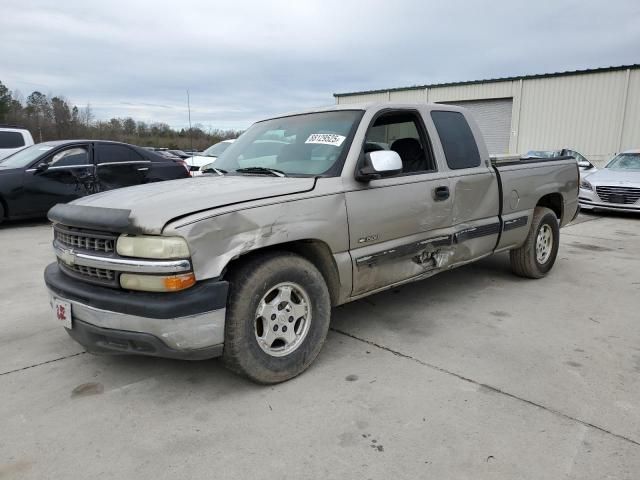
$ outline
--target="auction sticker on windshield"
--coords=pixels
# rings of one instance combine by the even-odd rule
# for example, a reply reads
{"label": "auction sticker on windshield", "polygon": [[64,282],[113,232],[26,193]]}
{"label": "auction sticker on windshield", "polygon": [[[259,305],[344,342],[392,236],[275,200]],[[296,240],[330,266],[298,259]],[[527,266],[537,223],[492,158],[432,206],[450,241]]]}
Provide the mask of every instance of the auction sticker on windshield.
{"label": "auction sticker on windshield", "polygon": [[341,135],[335,134],[311,134],[308,138],[305,143],[310,144],[321,144],[337,146],[341,146],[344,141],[346,137]]}

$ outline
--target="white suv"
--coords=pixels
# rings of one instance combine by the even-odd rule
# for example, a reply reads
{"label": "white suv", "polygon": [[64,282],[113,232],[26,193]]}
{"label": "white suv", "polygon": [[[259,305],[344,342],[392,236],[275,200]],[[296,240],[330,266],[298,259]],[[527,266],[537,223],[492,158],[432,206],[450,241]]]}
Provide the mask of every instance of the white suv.
{"label": "white suv", "polygon": [[34,142],[31,134],[28,130],[16,126],[4,125],[0,125],[0,160],[26,147],[34,144]]}

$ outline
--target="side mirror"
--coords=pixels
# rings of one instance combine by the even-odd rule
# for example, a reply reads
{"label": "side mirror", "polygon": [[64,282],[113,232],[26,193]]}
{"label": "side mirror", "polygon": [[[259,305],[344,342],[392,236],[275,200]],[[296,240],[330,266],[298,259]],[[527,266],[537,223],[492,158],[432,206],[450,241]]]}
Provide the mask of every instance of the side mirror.
{"label": "side mirror", "polygon": [[45,172],[49,168],[49,164],[44,162],[40,162],[36,167],[36,172],[39,173]]}
{"label": "side mirror", "polygon": [[587,170],[594,168],[594,165],[589,162],[590,161],[584,160],[580,160],[576,163],[578,163],[579,168]]}
{"label": "side mirror", "polygon": [[360,181],[368,181],[395,175],[401,172],[403,167],[401,158],[397,152],[389,150],[368,152],[364,156],[364,164],[359,170],[355,178]]}

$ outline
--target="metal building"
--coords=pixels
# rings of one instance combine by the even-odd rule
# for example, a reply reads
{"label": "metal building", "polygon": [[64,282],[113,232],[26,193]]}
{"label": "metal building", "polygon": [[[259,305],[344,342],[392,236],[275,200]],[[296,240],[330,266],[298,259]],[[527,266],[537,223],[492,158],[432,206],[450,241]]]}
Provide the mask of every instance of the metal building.
{"label": "metal building", "polygon": [[602,165],[614,154],[625,149],[640,148],[640,64],[545,74],[417,86],[360,92],[334,94],[337,103],[355,103],[375,101],[444,103],[467,107],[473,112],[483,132],[491,153],[525,153],[530,150],[573,149],[581,153],[598,165]]}

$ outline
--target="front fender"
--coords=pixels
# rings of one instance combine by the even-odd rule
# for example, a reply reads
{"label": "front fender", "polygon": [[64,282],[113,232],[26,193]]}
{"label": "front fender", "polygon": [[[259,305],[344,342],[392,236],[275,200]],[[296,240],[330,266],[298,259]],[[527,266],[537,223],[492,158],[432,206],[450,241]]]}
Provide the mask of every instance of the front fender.
{"label": "front fender", "polygon": [[185,223],[176,222],[167,226],[163,233],[180,235],[186,239],[190,247],[194,272],[198,280],[220,277],[230,260],[252,251],[298,240],[313,239],[320,240],[327,244],[333,254],[348,251],[349,244],[346,206],[344,193],[286,201],[250,208],[240,208],[236,210]]}

